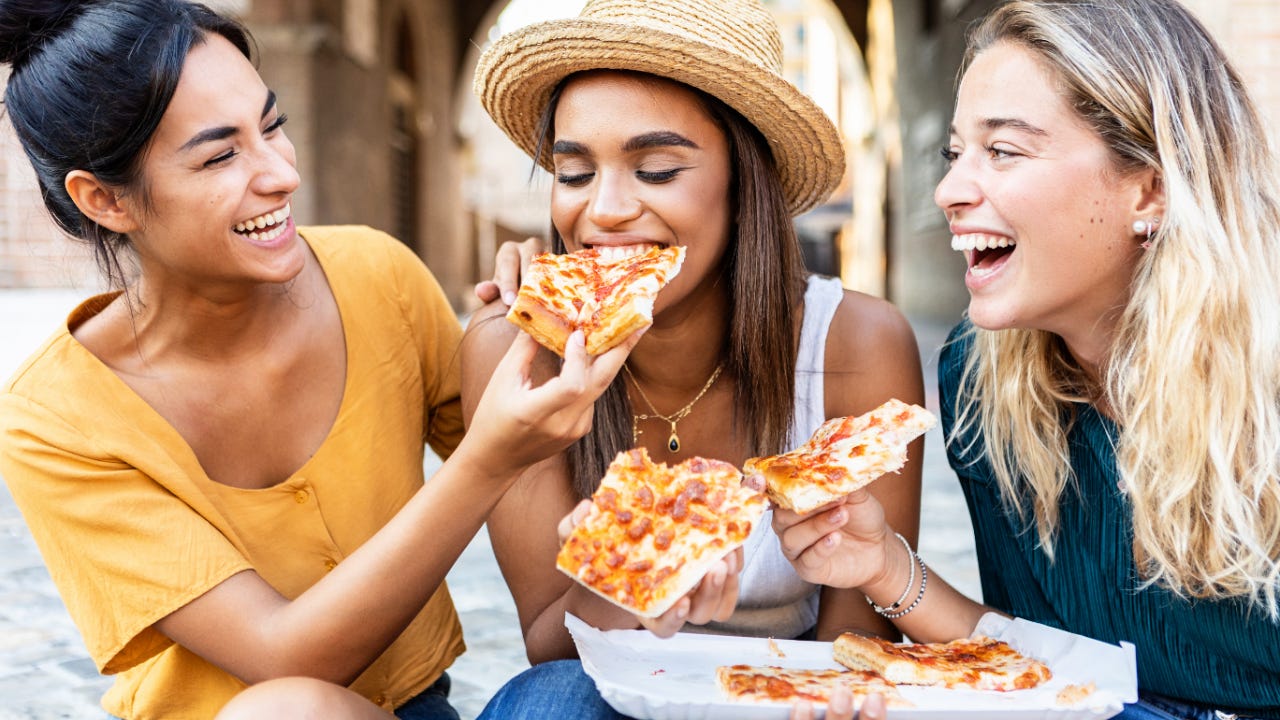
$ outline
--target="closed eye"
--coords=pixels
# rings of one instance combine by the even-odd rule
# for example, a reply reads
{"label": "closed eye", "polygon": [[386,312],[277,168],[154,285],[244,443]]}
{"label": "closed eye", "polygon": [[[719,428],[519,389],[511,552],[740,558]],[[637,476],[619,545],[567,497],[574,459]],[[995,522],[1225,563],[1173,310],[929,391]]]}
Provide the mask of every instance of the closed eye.
{"label": "closed eye", "polygon": [[580,187],[588,183],[594,177],[594,173],[581,173],[579,174],[557,174],[556,178],[558,183],[572,187]]}
{"label": "closed eye", "polygon": [[670,170],[660,171],[636,171],[636,176],[644,182],[654,184],[660,184],[668,182],[672,180],[680,174],[686,168],[675,168]]}

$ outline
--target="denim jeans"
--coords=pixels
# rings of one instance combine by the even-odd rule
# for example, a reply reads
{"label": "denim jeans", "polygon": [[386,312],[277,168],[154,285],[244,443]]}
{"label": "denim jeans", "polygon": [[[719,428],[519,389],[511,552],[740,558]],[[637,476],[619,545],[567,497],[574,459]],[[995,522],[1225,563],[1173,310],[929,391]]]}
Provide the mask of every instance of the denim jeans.
{"label": "denim jeans", "polygon": [[546,662],[530,668],[506,683],[490,701],[476,720],[545,720],[549,718],[572,718],[576,720],[615,720],[626,719],[604,701],[590,677],[584,672],[580,661],[575,659]]}
{"label": "denim jeans", "polygon": [[1253,716],[1244,713],[1238,714],[1212,709],[1149,693],[1140,693],[1139,702],[1127,705],[1121,714],[1115,717],[1121,720],[1246,720]]}
{"label": "denim jeans", "polygon": [[460,720],[460,716],[450,703],[448,698],[451,688],[451,681],[447,673],[443,673],[438,680],[399,708],[394,713],[399,720]]}

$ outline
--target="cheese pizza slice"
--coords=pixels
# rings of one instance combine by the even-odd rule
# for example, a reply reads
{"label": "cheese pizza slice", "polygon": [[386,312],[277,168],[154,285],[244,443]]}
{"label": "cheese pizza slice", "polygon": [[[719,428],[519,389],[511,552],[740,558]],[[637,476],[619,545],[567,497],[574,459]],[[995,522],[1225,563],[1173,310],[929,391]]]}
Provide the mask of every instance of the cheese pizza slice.
{"label": "cheese pizza slice", "polygon": [[744,543],[768,507],[765,495],[741,484],[741,473],[729,463],[695,457],[674,466],[652,462],[643,447],[618,454],[593,496],[589,515],[573,530],[557,555],[557,567],[593,592],[639,616],[656,617],[670,608],[699,582],[713,564]]}
{"label": "cheese pizza slice", "polygon": [[526,331],[541,344],[562,356],[569,335],[576,329],[584,331],[587,353],[597,355],[617,345],[632,333],[652,323],[653,306],[658,291],[680,271],[686,251],[683,246],[660,247],[655,245],[638,252],[632,248],[592,248],[565,254],[546,253],[535,257],[527,270],[516,300],[506,318]]}
{"label": "cheese pizza slice", "polygon": [[935,424],[934,415],[922,407],[891,399],[879,407],[861,416],[832,418],[819,427],[806,443],[793,451],[776,456],[749,458],[744,465],[745,474],[762,476],[768,497],[780,507],[804,514],[842,498],[889,472],[896,472],[906,464],[908,444]]}
{"label": "cheese pizza slice", "polygon": [[868,696],[877,693],[883,696],[888,707],[912,707],[912,703],[902,698],[895,686],[876,673],[862,670],[810,669],[793,669],[769,666],[733,665],[717,667],[717,685],[724,697],[732,702],[751,703],[773,703],[790,704],[802,700],[823,705],[828,703],[832,692],[838,687],[848,688],[853,694],[855,711]]}
{"label": "cheese pizza slice", "polygon": [[981,690],[1009,691],[1034,688],[1053,676],[1046,664],[1025,656],[1004,642],[985,637],[965,638],[946,643],[914,644],[898,645],[882,639],[844,633],[833,642],[833,658],[842,665],[851,669],[870,670],[899,685],[914,685]]}

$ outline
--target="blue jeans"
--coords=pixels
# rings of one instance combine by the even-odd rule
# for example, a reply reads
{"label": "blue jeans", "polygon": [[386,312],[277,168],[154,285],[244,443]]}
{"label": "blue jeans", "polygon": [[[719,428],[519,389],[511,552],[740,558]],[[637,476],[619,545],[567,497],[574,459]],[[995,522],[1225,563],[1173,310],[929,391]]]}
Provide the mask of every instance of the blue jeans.
{"label": "blue jeans", "polygon": [[576,720],[625,720],[625,716],[619,714],[603,700],[590,677],[584,672],[580,661],[575,659],[547,662],[534,666],[507,682],[488,703],[477,720],[545,720],[549,718],[572,718]]}
{"label": "blue jeans", "polygon": [[438,680],[399,708],[394,713],[399,720],[460,720],[460,716],[450,703],[448,698],[451,688],[451,680],[446,672]]}
{"label": "blue jeans", "polygon": [[1126,705],[1121,714],[1114,717],[1120,720],[1224,720],[1228,718],[1238,718],[1238,720],[1248,720],[1251,716],[1246,713],[1234,714],[1228,711],[1221,711],[1150,693],[1140,693],[1139,702]]}

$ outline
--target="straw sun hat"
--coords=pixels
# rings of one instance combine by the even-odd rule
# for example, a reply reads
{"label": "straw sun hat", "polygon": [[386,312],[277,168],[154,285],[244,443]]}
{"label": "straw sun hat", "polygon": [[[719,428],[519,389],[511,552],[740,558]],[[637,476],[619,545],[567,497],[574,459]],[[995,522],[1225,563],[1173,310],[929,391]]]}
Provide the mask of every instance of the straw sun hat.
{"label": "straw sun hat", "polygon": [[[844,168],[844,153],[838,132],[821,109],[780,75],[782,47],[776,23],[758,0],[589,0],[578,17],[534,24],[504,35],[484,52],[475,71],[474,90],[497,125],[531,157],[536,153],[538,122],[557,83],[574,72],[596,69],[616,69],[638,71],[672,79],[706,92],[731,106],[759,129],[773,151],[790,213],[795,216],[823,202],[840,182]],[[551,158],[545,153],[541,164],[551,171]]]}

